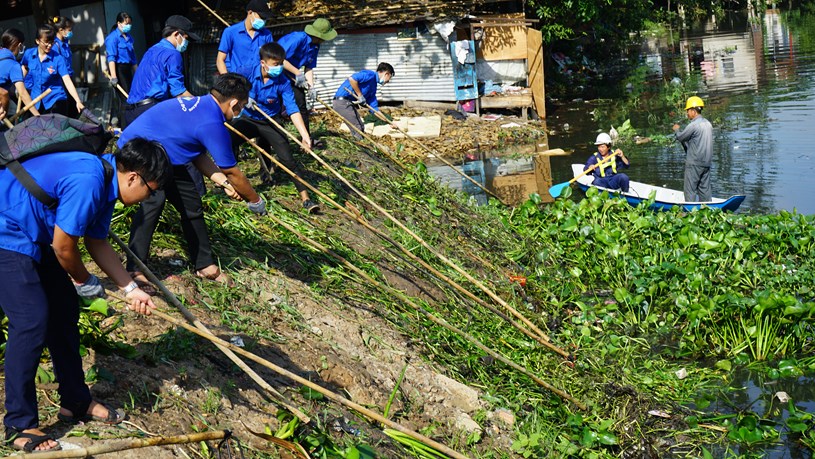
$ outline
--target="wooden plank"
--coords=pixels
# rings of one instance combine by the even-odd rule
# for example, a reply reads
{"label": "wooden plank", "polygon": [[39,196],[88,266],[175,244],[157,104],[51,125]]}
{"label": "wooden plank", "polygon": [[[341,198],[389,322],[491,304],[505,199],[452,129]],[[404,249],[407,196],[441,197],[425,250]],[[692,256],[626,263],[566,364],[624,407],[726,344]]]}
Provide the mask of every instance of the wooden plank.
{"label": "wooden plank", "polygon": [[404,107],[426,110],[446,110],[450,109],[454,110],[457,108],[456,103],[450,102],[421,101],[415,100],[405,100],[403,103]]}
{"label": "wooden plank", "polygon": [[525,94],[502,95],[495,96],[481,97],[481,104],[482,108],[503,108],[524,107],[531,106],[533,102],[533,98],[531,93],[523,93]]}
{"label": "wooden plank", "polygon": [[[526,28],[523,22],[515,25],[510,24],[483,28],[484,32],[484,37],[478,51],[477,57],[489,61],[526,59],[527,37]],[[511,15],[487,16],[479,18],[487,22],[493,20],[516,19],[520,21],[524,20],[523,14],[513,14]],[[477,27],[478,23],[473,25]]]}
{"label": "wooden plank", "polygon": [[522,203],[528,199],[530,194],[539,193],[536,179],[534,171],[525,173],[494,177],[488,184],[488,189],[497,195],[502,201],[512,205],[517,205]]}
{"label": "wooden plank", "polygon": [[543,56],[542,35],[541,31],[530,28],[527,28],[527,51],[528,85],[532,91],[533,99],[537,114],[542,119],[546,119],[545,106],[545,92],[544,79]]}

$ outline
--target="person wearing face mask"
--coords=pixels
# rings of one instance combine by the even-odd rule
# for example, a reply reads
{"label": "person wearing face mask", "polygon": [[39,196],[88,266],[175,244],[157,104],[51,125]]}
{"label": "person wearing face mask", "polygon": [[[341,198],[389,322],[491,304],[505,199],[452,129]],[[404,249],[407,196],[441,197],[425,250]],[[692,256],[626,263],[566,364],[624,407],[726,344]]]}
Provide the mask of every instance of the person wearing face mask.
{"label": "person wearing face mask", "polygon": [[[379,111],[378,102],[376,95],[377,88],[388,83],[395,74],[394,69],[389,63],[383,62],[378,65],[376,72],[369,70],[363,70],[356,73],[343,82],[335,94],[332,103],[334,109],[346,120],[347,124],[364,132],[364,124],[356,108],[360,105],[367,105],[371,110]],[[363,137],[352,128],[351,133],[358,140]]]}
{"label": "person wearing face mask", "polygon": [[[244,76],[234,73],[217,75],[209,95],[197,97],[179,97],[161,102],[124,129],[117,144],[122,145],[133,138],[141,137],[162,143],[173,166],[173,179],[164,190],[143,202],[132,221],[129,246],[140,260],[146,260],[149,253],[150,243],[167,199],[179,212],[181,225],[187,242],[190,261],[199,277],[231,285],[229,277],[219,269],[212,251],[204,219],[201,197],[185,164],[191,163],[218,186],[224,188],[229,197],[246,201],[250,210],[258,214],[266,214],[265,201],[261,198],[238,167],[232,148],[229,132],[223,122],[233,120],[247,103],[251,85]],[[137,270],[134,260],[128,260],[127,267],[136,282],[147,282]]]}
{"label": "person wearing face mask", "polygon": [[259,50],[264,44],[274,42],[271,32],[265,27],[266,21],[271,14],[271,10],[266,2],[262,0],[250,0],[246,6],[247,14],[246,18],[242,21],[224,29],[220,42],[216,59],[216,66],[219,73],[238,72],[242,69],[248,69],[256,64]]}
{"label": "person wearing face mask", "polygon": [[[287,135],[275,126],[270,124],[265,116],[257,111],[261,110],[280,124],[284,122],[281,112],[284,107],[301,136],[302,146],[311,148],[311,140],[302,115],[297,105],[290,81],[283,71],[283,62],[287,54],[279,43],[267,43],[260,48],[260,61],[250,70],[242,72],[250,74],[249,80],[251,85],[250,97],[256,104],[244,110],[244,115],[232,122],[233,127],[249,138],[260,137],[260,147],[268,151],[271,146],[282,164],[302,178],[304,173],[293,157]],[[309,198],[307,187],[295,179],[294,184],[300,196],[303,208],[310,213],[316,213],[319,209],[318,205]],[[261,154],[260,158],[267,166],[267,170],[271,169],[270,160]],[[243,143],[239,136],[233,134],[232,142],[237,145]]]}
{"label": "person wearing face mask", "polygon": [[[303,31],[292,32],[280,38],[279,43],[286,52],[286,59],[283,64],[287,75],[295,81],[295,85],[293,89],[295,98],[307,129],[309,129],[309,113],[306,101],[306,90],[308,89],[313,100],[316,96],[316,92],[313,69],[317,66],[317,58],[321,44],[326,41],[330,41],[337,37],[337,31],[333,28],[328,20],[323,18],[318,18],[311,24],[307,25]],[[318,146],[323,147],[322,142]]]}
{"label": "person wearing face mask", "polygon": [[190,39],[200,42],[200,37],[191,31],[193,23],[184,16],[174,15],[168,18],[162,33],[163,38],[159,42],[148,49],[134,73],[124,114],[123,127],[126,127],[151,107],[162,101],[179,96],[193,96],[185,87],[184,70],[182,53],[186,50]]}
{"label": "person wearing face mask", "polygon": [[57,16],[52,19],[53,25],[56,30],[56,37],[54,41],[53,50],[58,54],[62,56],[65,60],[71,76],[74,74],[72,66],[72,52],[70,48],[70,41],[73,35],[73,30],[74,22],[69,18]]}
{"label": "person wearing face mask", "polygon": [[[132,19],[127,12],[119,12],[116,17],[116,24],[113,25],[109,34],[105,39],[106,60],[111,84],[114,88],[118,83],[126,92],[130,91],[133,75],[137,66],[137,62],[134,47],[134,42],[130,33],[132,26]],[[120,94],[117,90],[116,94]]]}
{"label": "person wearing face mask", "polygon": [[[24,105],[28,105],[32,101],[31,97],[24,84],[22,68],[18,60],[22,55],[25,50],[23,33],[16,29],[12,28],[5,31],[0,39],[0,87],[7,91],[10,97],[14,99],[15,90]],[[4,104],[0,105],[4,110],[9,111],[9,105],[7,100]],[[36,116],[40,116],[36,108],[31,108],[31,113]]]}
{"label": "person wearing face mask", "polygon": [[[73,118],[85,108],[80,99],[69,73],[65,59],[52,49],[55,42],[56,31],[49,23],[38,28],[36,41],[37,47],[24,51],[21,61],[25,86],[30,92],[31,98],[35,98],[48,89],[52,90],[35,107],[42,113],[56,113]],[[73,98],[75,105],[69,103],[66,91]]]}

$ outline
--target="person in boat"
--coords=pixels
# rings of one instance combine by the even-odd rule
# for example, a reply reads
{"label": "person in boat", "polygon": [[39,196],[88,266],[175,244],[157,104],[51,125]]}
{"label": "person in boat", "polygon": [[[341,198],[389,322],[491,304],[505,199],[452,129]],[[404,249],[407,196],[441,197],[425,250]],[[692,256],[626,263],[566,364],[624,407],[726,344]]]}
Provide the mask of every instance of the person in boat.
{"label": "person in boat", "polygon": [[[626,173],[618,172],[618,168],[622,169],[630,167],[630,162],[621,149],[617,149],[614,153],[614,157],[594,169],[591,173],[595,178],[591,185],[611,189],[618,189],[628,193],[630,180]],[[584,171],[606,159],[612,154],[611,146],[612,141],[608,133],[600,133],[597,137],[595,143],[598,151],[589,157],[584,167]]]}
{"label": "person in boat", "polygon": [[701,115],[705,103],[699,96],[692,96],[687,100],[685,110],[690,123],[681,131],[678,124],[672,125],[676,140],[680,142],[686,153],[684,180],[684,197],[686,202],[708,202],[712,200],[712,192],[710,180],[710,172],[712,160],[713,133],[711,123]]}

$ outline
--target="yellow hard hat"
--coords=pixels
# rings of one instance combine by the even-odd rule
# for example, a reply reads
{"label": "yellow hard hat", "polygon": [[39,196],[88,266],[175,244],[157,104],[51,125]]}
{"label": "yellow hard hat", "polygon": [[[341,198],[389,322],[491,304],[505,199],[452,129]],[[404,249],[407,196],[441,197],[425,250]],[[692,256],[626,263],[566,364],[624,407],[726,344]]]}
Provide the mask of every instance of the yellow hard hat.
{"label": "yellow hard hat", "polygon": [[687,110],[693,108],[702,108],[704,107],[704,103],[702,99],[700,97],[696,96],[691,96],[693,97],[688,98],[686,103],[685,110]]}

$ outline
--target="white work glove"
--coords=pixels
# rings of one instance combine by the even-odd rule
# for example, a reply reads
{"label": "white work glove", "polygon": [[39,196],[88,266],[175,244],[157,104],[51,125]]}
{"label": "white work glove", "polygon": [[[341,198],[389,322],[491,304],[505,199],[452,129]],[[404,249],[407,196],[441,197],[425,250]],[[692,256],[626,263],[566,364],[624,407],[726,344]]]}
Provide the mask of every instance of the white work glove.
{"label": "white work glove", "polygon": [[86,282],[79,284],[74,282],[75,289],[78,295],[84,299],[105,298],[105,291],[98,278],[95,275],[91,274]]}
{"label": "white work glove", "polygon": [[304,73],[300,73],[296,75],[295,80],[295,85],[299,88],[305,88],[309,85],[308,84]]}
{"label": "white work glove", "polygon": [[354,103],[358,105],[366,105],[367,103],[367,101],[364,95],[362,94],[360,94]]}
{"label": "white work glove", "polygon": [[262,197],[255,203],[248,202],[247,205],[250,210],[257,215],[261,216],[267,214],[266,204]]}
{"label": "white work glove", "polygon": [[110,78],[110,86],[114,88],[118,85],[118,78]]}
{"label": "white work glove", "polygon": [[317,97],[317,92],[316,88],[313,87],[309,89],[308,94],[309,100],[313,101],[312,102],[312,103],[316,103]]}
{"label": "white work glove", "polygon": [[245,107],[247,109],[257,109],[257,103],[253,98],[249,97],[247,103]]}

